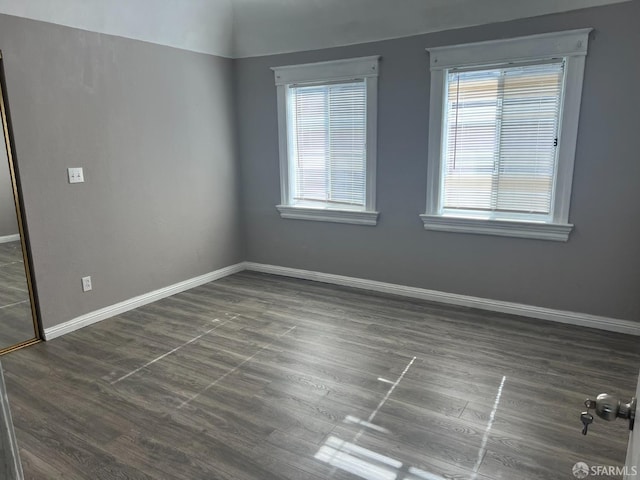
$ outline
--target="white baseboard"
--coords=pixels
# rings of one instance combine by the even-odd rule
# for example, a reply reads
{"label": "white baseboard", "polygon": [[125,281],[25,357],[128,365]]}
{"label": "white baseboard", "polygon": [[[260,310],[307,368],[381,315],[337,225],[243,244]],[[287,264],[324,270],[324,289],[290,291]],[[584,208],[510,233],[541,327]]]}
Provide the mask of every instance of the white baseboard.
{"label": "white baseboard", "polygon": [[305,270],[250,262],[245,262],[246,269],[254,271],[363,289],[441,303],[475,308],[490,311],[505,313],[568,324],[634,335],[640,335],[640,322],[605,317],[515,303],[425,289],[344,276]]}
{"label": "white baseboard", "polygon": [[89,313],[60,324],[44,329],[44,336],[47,341],[125,312],[210,282],[239,272],[245,270],[245,264],[242,262],[237,264],[222,268],[212,272],[177,283],[121,302]]}
{"label": "white baseboard", "polygon": [[425,289],[345,276],[285,267],[249,262],[242,262],[160,289],[156,290],[86,314],[44,330],[45,339],[50,340],[103,320],[218,279],[246,270],[321,282],[402,296],[435,302],[510,314],[634,335],[640,335],[640,322],[605,317],[502,301]]}
{"label": "white baseboard", "polygon": [[21,240],[20,239],[20,234],[13,234],[15,235],[0,236],[0,244],[12,242]]}

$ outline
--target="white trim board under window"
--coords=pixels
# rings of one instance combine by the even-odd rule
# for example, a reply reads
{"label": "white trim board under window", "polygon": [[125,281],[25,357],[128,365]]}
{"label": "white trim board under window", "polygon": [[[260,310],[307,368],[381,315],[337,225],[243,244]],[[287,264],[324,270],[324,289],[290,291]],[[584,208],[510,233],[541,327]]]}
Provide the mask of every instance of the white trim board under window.
{"label": "white trim board under window", "polygon": [[378,216],[375,205],[377,125],[377,82],[379,56],[298,65],[273,67],[277,94],[281,187],[281,204],[276,206],[282,218],[348,223],[363,225],[376,225]]}
{"label": "white trim board under window", "polygon": [[431,78],[427,199],[426,213],[421,216],[426,230],[472,233],[562,241],[567,241],[573,225],[569,223],[569,210],[585,60],[591,28],[478,43],[430,48]]}

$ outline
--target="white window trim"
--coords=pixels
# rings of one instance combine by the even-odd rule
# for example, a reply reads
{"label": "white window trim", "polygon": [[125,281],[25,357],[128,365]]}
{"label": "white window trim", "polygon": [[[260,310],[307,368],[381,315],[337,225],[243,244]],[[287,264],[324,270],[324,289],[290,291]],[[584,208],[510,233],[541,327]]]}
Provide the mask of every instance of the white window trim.
{"label": "white window trim", "polygon": [[[308,220],[376,226],[379,213],[376,210],[376,166],[377,144],[377,88],[379,56],[357,58],[297,65],[273,67],[277,92],[281,204],[276,206],[282,218]],[[367,104],[366,131],[367,144],[366,149],[366,200],[364,209],[317,208],[291,205],[290,193],[291,171],[289,161],[289,151],[287,116],[287,95],[286,90],[289,85],[355,80],[364,80],[366,85]]]}
{"label": "white window trim", "polygon": [[[593,28],[582,29],[483,42],[429,48],[431,73],[428,160],[427,200],[426,213],[420,216],[426,230],[459,232],[561,241],[567,241],[573,225],[569,223],[569,211],[578,129],[585,61],[587,53],[589,35]],[[558,154],[556,180],[552,203],[552,219],[550,223],[509,220],[488,220],[461,216],[443,215],[440,203],[442,143],[447,68],[526,62],[551,58],[565,58],[565,76],[564,95],[558,139]]]}

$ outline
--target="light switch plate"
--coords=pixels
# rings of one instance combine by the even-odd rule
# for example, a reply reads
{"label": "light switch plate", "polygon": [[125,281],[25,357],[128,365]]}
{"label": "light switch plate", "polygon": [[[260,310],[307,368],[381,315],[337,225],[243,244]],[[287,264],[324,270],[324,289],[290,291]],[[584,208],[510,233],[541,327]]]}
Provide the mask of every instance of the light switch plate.
{"label": "light switch plate", "polygon": [[74,183],[83,183],[84,179],[83,168],[68,168],[68,179],[69,183],[73,184]]}

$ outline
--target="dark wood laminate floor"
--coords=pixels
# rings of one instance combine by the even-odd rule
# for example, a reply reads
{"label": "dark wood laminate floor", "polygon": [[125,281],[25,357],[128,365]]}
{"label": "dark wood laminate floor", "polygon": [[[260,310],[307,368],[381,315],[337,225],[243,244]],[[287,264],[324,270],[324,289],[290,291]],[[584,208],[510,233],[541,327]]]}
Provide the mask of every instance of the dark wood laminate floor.
{"label": "dark wood laminate floor", "polygon": [[20,241],[0,243],[0,349],[34,338],[35,334],[34,330],[27,282]]}
{"label": "dark wood laminate floor", "polygon": [[606,390],[629,398],[634,392],[640,360],[637,337],[446,306],[262,274],[244,272],[127,313],[66,336],[7,355],[2,360],[26,477],[32,479],[401,479],[412,480],[469,479],[572,479],[571,468],[579,460],[590,464],[623,465],[628,435],[625,423],[597,421],[586,438],[581,435],[578,417],[584,397]]}

